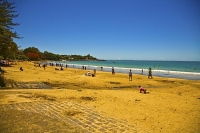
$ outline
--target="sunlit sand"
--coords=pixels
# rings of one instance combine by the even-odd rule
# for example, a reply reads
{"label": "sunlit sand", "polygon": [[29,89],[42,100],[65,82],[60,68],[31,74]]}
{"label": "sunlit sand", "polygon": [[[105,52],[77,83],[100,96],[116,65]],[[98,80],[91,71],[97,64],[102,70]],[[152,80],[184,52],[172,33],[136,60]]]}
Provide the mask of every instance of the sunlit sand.
{"label": "sunlit sand", "polygon": [[[71,101],[94,108],[100,112],[104,113],[109,117],[111,116],[117,119],[122,119],[127,121],[131,125],[136,125],[141,132],[189,132],[196,133],[200,132],[200,81],[179,79],[171,78],[153,77],[153,79],[148,79],[148,77],[144,75],[137,75],[133,74],[133,80],[129,81],[128,73],[124,74],[116,73],[113,75],[109,72],[96,71],[96,77],[89,76],[85,76],[88,70],[75,69],[71,68],[64,68],[64,71],[55,70],[55,66],[53,67],[47,66],[45,70],[41,67],[36,68],[32,62],[21,62],[11,67],[2,68],[7,72],[3,75],[10,82],[7,89],[0,89],[1,94],[0,104],[7,104],[24,102],[37,101],[43,102],[44,99],[30,96],[45,96],[49,98],[52,98],[57,101]],[[30,83],[43,83],[52,88],[35,89],[37,88],[32,89],[24,88],[21,86],[14,85],[14,83],[23,83],[26,85]],[[147,94],[139,93],[139,85],[147,89]],[[24,71],[19,70],[20,66],[23,66]],[[93,69],[89,71],[93,74]],[[11,88],[13,83],[14,88]]]}

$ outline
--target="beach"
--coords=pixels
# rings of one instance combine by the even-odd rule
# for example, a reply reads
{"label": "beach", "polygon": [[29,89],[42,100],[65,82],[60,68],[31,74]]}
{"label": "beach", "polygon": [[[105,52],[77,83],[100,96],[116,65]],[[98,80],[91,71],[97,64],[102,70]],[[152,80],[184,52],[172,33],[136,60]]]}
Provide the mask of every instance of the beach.
{"label": "beach", "polygon": [[[77,68],[67,68],[63,67],[64,71],[55,70],[55,66],[48,66],[44,69],[43,67],[36,67],[33,62],[19,62],[11,67],[2,67],[6,72],[2,75],[6,78],[7,88],[0,88],[0,105],[4,106],[13,104],[12,105],[24,103],[43,103],[47,100],[51,102],[62,103],[68,101],[74,104],[76,103],[80,106],[85,106],[100,113],[103,113],[104,118],[112,118],[118,121],[125,121],[127,125],[133,126],[136,132],[155,132],[155,133],[159,132],[168,133],[183,132],[200,133],[200,80],[190,80],[174,78],[160,77],[153,76],[153,79],[148,79],[146,75],[137,74],[133,74],[133,80],[129,82],[128,73],[116,73],[112,76],[111,72],[106,72],[97,70],[95,77],[84,75],[89,71],[93,74],[93,70],[84,70]],[[139,85],[147,89],[147,94],[140,93],[138,87]],[[73,117],[77,119],[82,118],[81,113],[77,113],[79,114]],[[18,70],[23,66],[23,71]],[[1,123],[1,126],[6,125]],[[128,130],[123,132],[129,132]]]}

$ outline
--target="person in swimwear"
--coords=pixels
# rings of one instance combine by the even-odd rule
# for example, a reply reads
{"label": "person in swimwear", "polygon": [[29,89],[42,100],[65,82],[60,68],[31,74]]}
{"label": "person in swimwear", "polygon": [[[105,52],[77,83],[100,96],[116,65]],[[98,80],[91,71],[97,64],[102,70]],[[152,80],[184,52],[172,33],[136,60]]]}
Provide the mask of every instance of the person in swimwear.
{"label": "person in swimwear", "polygon": [[140,86],[139,85],[140,93],[144,92],[145,95],[146,93],[146,89]]}

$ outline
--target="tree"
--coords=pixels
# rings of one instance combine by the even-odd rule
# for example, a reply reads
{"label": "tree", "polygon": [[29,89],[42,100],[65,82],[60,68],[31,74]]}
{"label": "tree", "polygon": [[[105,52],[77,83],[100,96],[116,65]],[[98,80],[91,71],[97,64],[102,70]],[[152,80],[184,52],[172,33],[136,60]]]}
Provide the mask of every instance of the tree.
{"label": "tree", "polygon": [[38,50],[38,48],[33,47],[29,47],[25,49],[23,50],[25,51],[23,51],[26,56],[31,60],[40,60],[41,59],[43,54]]}
{"label": "tree", "polygon": [[50,52],[46,51],[44,51],[43,55],[45,60],[58,60],[62,58],[63,57],[57,54],[54,54]]}
{"label": "tree", "polygon": [[17,45],[13,40],[13,38],[20,38],[17,32],[13,32],[13,26],[15,26],[19,25],[19,23],[15,23],[13,22],[13,18],[15,18],[19,15],[14,13],[16,13],[16,11],[14,11],[14,7],[15,9],[14,3],[10,3],[6,1],[8,0],[0,0],[0,57],[1,55],[4,59],[11,58],[15,58],[15,54],[18,49]]}

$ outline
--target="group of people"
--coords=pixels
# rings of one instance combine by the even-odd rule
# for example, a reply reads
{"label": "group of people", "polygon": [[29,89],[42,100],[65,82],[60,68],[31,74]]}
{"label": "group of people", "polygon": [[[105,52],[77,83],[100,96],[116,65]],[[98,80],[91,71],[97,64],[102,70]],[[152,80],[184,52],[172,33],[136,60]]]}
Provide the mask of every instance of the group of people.
{"label": "group of people", "polygon": [[[92,76],[90,75],[94,76],[92,77],[96,76],[96,69],[94,69],[94,74],[89,73],[91,72],[89,71],[84,75],[88,76]],[[147,93],[145,88],[144,88],[140,86],[139,87],[140,93],[144,92],[145,95]],[[154,78],[152,76],[152,72],[150,67],[149,70],[148,78]],[[132,81],[132,72],[130,68],[129,75],[129,81]],[[112,74],[114,75],[115,74],[114,67],[112,67]],[[0,73],[3,73],[4,71],[0,66]],[[23,69],[24,68],[20,67],[20,71],[23,71]],[[46,65],[44,64],[43,66],[45,70]],[[63,70],[62,65],[60,69],[61,70]],[[56,67],[55,70],[57,70]]]}
{"label": "group of people", "polygon": [[[153,78],[152,73],[151,67],[150,69],[149,67],[148,78]],[[131,68],[128,75],[129,75],[129,81],[132,81],[132,73]],[[115,75],[115,71],[113,66],[112,69],[112,75]],[[142,70],[142,75],[143,73],[143,68]]]}
{"label": "group of people", "polygon": [[[139,88],[140,93],[144,92],[142,93],[146,94],[147,93],[146,89],[140,86],[138,86]],[[149,78],[154,78],[152,76],[152,72],[151,68],[149,68],[148,77]],[[132,73],[131,68],[128,75],[129,75],[129,81],[132,81]],[[115,74],[114,67],[112,67],[112,75],[114,75]],[[142,75],[143,73],[143,68],[142,70]]]}

